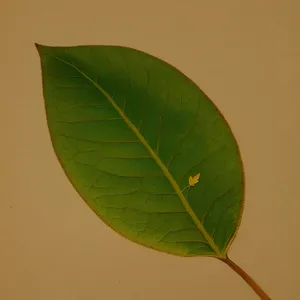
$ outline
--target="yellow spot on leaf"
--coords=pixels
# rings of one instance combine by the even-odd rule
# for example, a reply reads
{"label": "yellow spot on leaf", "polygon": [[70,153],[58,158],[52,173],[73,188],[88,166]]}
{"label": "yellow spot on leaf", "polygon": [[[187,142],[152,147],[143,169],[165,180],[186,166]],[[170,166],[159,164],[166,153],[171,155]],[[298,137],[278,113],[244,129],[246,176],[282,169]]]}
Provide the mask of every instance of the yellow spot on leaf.
{"label": "yellow spot on leaf", "polygon": [[194,186],[199,182],[200,174],[199,172],[197,175],[196,173],[196,175],[192,177],[191,175],[189,178],[189,186]]}

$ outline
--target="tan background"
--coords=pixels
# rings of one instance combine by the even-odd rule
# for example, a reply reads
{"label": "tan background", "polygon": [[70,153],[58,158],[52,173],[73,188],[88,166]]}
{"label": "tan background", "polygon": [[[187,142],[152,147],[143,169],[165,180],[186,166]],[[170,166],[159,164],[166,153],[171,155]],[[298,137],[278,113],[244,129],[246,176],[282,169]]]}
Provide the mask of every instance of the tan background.
{"label": "tan background", "polygon": [[300,136],[299,132],[300,94],[300,2],[296,0],[253,0],[249,1],[231,0],[140,1],[136,0],[119,1],[29,0],[5,0],[0,4],[1,52],[0,92],[1,96],[1,133],[0,270],[0,299],[7,300],[154,300],[211,299],[254,300],[258,298],[239,276],[217,260],[208,258],[184,259],[158,253],[127,241],[106,227],[83,202],[73,189],[60,168],[50,144],[43,105],[39,58],[33,42],[51,45],[103,44],[116,44],[138,48],[164,59],[177,67],[194,80],[211,97],[227,118],[239,142],[245,164],[247,185],[246,204],[242,225],[230,252],[230,257],[257,280],[273,299],[294,300],[300,299],[300,225],[299,170]]}

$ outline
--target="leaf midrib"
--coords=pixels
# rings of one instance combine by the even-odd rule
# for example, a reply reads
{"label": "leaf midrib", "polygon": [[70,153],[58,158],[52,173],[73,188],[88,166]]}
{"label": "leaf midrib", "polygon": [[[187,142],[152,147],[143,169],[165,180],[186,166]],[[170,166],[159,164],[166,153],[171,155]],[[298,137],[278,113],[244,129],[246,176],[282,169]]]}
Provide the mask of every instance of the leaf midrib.
{"label": "leaf midrib", "polygon": [[97,88],[107,99],[120,115],[124,121],[138,138],[150,154],[154,160],[161,169],[182,202],[185,208],[197,227],[204,236],[212,249],[216,253],[219,258],[224,258],[225,256],[219,249],[215,243],[213,239],[205,229],[197,216],[194,212],[192,208],[189,204],[186,198],[183,194],[179,186],[168,169],[161,160],[156,154],[143,136],[139,131],[136,126],[132,123],[125,113],[116,103],[113,99],[101,86],[73,64],[52,54],[47,53],[48,55],[61,62],[73,68],[78,72]]}

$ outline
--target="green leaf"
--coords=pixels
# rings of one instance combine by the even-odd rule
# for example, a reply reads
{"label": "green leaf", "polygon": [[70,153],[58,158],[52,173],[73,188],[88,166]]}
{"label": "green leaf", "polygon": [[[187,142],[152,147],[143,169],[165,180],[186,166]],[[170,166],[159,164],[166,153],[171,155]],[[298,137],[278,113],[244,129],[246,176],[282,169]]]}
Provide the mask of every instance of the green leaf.
{"label": "green leaf", "polygon": [[[226,121],[213,103],[192,81],[179,71],[165,62],[146,53],[129,48],[116,46],[89,46],[55,47],[37,45],[41,60],[44,98],[50,135],[55,152],[66,174],[73,186],[90,207],[108,226],[128,239],[147,247],[179,256],[210,256],[224,258],[238,230],[243,207],[244,184],[243,167],[237,143]],[[198,183],[184,190],[189,184],[189,178],[201,173]]]}

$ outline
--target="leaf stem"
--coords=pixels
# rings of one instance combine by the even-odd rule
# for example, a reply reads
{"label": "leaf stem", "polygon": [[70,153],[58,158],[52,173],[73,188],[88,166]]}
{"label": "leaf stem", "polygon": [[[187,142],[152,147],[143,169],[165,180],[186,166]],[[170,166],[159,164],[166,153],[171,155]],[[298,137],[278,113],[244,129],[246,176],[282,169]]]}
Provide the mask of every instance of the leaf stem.
{"label": "leaf stem", "polygon": [[187,186],[182,190],[182,194],[184,190],[188,189],[185,197],[187,198],[191,187],[190,185]]}
{"label": "leaf stem", "polygon": [[191,186],[190,185],[186,186],[186,187],[182,189],[182,192]]}
{"label": "leaf stem", "polygon": [[262,300],[271,300],[271,299],[262,289],[244,270],[227,257],[224,259],[219,259],[225,263],[239,275],[243,278],[246,282],[254,291],[260,298]]}
{"label": "leaf stem", "polygon": [[186,196],[187,199],[188,197],[188,196],[191,186],[189,184]]}

